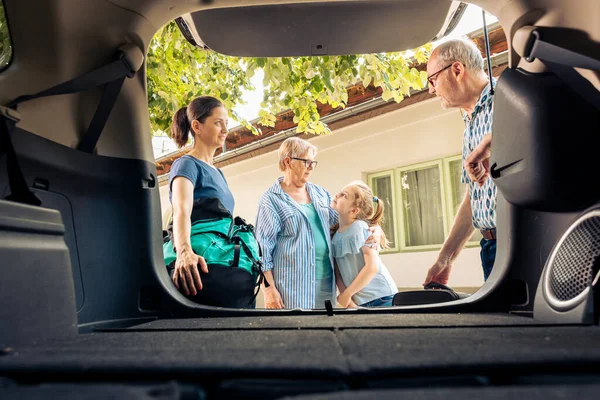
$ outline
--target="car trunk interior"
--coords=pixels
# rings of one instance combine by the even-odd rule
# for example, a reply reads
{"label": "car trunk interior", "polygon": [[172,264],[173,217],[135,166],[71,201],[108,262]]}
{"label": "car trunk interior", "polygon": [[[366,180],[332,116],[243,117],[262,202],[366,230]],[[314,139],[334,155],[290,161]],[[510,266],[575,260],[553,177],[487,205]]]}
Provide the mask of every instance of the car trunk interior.
{"label": "car trunk interior", "polygon": [[[586,0],[571,8],[558,0],[478,0],[473,2],[497,16],[509,40],[509,66],[497,85],[494,125],[495,137],[492,157],[498,168],[498,253],[492,277],[468,299],[442,304],[397,307],[381,310],[292,310],[233,310],[197,305],[174,289],[163,263],[159,191],[150,137],[145,64],[124,85],[93,152],[77,151],[103,93],[102,88],[26,101],[18,106],[20,117],[11,139],[27,184],[49,213],[37,213],[35,206],[0,206],[0,258],[4,259],[0,287],[0,395],[5,387],[14,398],[33,395],[17,384],[47,384],[38,388],[46,397],[68,392],[79,382],[78,391],[137,398],[276,398],[281,396],[353,390],[358,398],[371,398],[375,389],[393,398],[455,398],[486,393],[491,386],[498,388],[497,396],[544,398],[563,393],[586,397],[599,393],[600,331],[596,323],[581,323],[545,307],[537,319],[534,310],[542,302],[539,284],[547,261],[555,245],[579,216],[598,207],[600,185],[577,171],[596,171],[597,146],[579,143],[598,143],[599,112],[546,69],[540,59],[528,63],[520,55],[526,46],[517,33],[524,26],[564,27],[567,36],[582,37],[580,49],[598,57],[600,1]],[[15,58],[0,76],[2,105],[24,94],[36,93],[115,61],[120,44],[132,43],[145,53],[154,33],[166,23],[181,16],[189,29],[189,40],[225,54],[262,57],[343,54],[406,50],[442,36],[452,29],[462,10],[459,4],[444,0],[298,2],[147,0],[40,1],[34,13],[19,0],[5,0]],[[12,192],[4,159],[0,166],[0,194]],[[581,69],[591,88],[600,89],[600,73]],[[551,394],[537,385],[554,384]],[[413,389],[399,394],[388,390],[398,388]],[[508,167],[519,162],[518,173]],[[560,193],[547,201],[547,193]]]}

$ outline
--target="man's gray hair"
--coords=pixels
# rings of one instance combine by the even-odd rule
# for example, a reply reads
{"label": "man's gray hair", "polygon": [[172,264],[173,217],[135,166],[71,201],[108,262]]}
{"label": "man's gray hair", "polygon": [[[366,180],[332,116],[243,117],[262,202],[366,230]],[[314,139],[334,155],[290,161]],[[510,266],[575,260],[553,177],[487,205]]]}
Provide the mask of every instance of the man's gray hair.
{"label": "man's gray hair", "polygon": [[448,65],[457,61],[463,63],[468,70],[483,70],[484,66],[482,55],[475,43],[470,40],[462,39],[453,39],[439,45],[435,50],[438,58],[441,64]]}

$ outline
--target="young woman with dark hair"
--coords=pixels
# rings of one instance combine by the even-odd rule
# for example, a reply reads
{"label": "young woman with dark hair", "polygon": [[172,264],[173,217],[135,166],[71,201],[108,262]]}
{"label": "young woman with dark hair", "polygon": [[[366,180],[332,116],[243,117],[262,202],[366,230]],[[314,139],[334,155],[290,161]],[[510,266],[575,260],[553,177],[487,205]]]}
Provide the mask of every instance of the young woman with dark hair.
{"label": "young woman with dark hair", "polygon": [[193,139],[193,147],[191,151],[174,162],[169,173],[170,200],[173,208],[173,217],[169,229],[169,237],[172,247],[176,254],[176,260],[169,263],[168,268],[172,274],[172,280],[178,290],[198,303],[217,306],[241,308],[254,307],[247,300],[252,297],[254,285],[251,271],[245,271],[241,268],[213,267],[209,268],[202,254],[197,254],[193,247],[194,228],[197,222],[224,217],[232,218],[234,210],[234,199],[222,171],[213,166],[213,158],[216,150],[222,147],[227,137],[228,113],[222,103],[214,97],[203,96],[194,99],[188,106],[180,109],[174,114],[171,129],[172,136],[179,148],[187,144],[191,135]]}

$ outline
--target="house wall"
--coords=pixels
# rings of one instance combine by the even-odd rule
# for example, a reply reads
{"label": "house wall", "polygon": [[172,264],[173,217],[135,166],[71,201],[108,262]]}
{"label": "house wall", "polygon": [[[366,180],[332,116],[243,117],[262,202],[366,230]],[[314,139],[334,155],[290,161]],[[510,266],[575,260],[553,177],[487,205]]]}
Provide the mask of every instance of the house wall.
{"label": "house wall", "polygon": [[[367,174],[397,167],[405,166],[459,154],[461,150],[462,133],[464,126],[459,110],[442,110],[438,100],[432,99],[408,106],[335,131],[332,135],[316,137],[310,141],[320,149],[317,158],[319,164],[312,174],[311,181],[322,186],[333,194],[351,180],[365,179]],[[223,171],[236,200],[236,214],[254,223],[259,198],[273,183],[280,174],[277,167],[277,151],[268,153],[224,167]],[[383,254],[382,258],[399,287],[418,287],[423,281],[429,268],[437,258],[438,250],[432,251]],[[454,287],[480,287],[483,281],[478,248],[465,248],[454,264],[449,284]],[[168,203],[168,189],[166,185],[160,187],[163,206]]]}

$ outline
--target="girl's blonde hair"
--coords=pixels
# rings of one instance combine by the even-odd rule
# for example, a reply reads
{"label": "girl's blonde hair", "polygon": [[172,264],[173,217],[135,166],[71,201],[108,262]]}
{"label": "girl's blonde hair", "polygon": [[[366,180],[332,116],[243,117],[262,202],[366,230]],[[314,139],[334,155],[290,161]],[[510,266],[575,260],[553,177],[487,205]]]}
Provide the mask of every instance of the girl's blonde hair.
{"label": "girl's blonde hair", "polygon": [[[353,205],[359,209],[359,211],[356,217],[358,220],[362,220],[368,223],[369,226],[379,226],[383,223],[384,217],[384,202],[375,196],[374,195],[370,187],[362,181],[353,181],[346,186],[346,190],[348,193],[348,198],[352,201]],[[390,244],[382,231],[382,234],[380,244],[381,248],[389,248]],[[377,207],[373,205],[377,203]]]}

